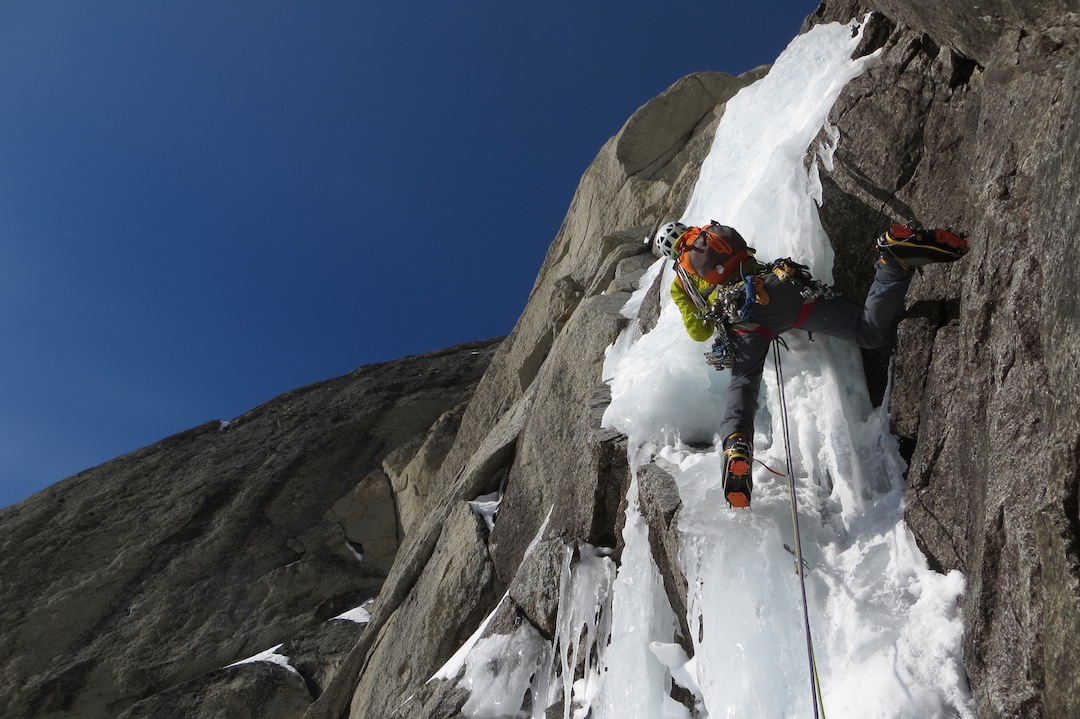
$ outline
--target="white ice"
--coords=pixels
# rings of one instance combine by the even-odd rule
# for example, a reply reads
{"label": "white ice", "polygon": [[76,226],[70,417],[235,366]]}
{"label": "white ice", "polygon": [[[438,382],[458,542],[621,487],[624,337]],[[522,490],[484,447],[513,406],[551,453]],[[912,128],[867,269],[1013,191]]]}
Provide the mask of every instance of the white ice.
{"label": "white ice", "polygon": [[463,716],[479,719],[497,719],[515,716],[522,705],[527,691],[532,688],[534,677],[539,669],[547,666],[550,645],[530,623],[524,622],[512,634],[494,635],[481,639],[468,655],[466,672],[460,683],[470,691],[470,697],[462,709]]}
{"label": "white ice", "polygon": [[[474,633],[458,650],[428,681],[443,680],[451,680],[459,676],[465,667],[467,659],[473,649],[481,640],[488,626],[504,602],[508,601],[509,591],[507,591],[493,611],[484,619]],[[524,556],[527,557],[532,553],[544,534],[550,521],[553,507],[549,509],[544,521],[527,548]],[[493,698],[492,701],[503,701],[498,698]]]}
{"label": "white ice", "polygon": [[[961,625],[957,604],[964,578],[932,573],[903,522],[901,508],[903,462],[888,431],[887,407],[871,410],[856,347],[820,336],[812,343],[797,332],[786,337],[792,351],[781,353],[803,548],[806,562],[810,622],[825,711],[830,718],[974,716],[962,666]],[[756,467],[753,511],[728,510],[718,485],[723,461],[715,435],[728,376],[706,367],[700,354],[708,347],[688,339],[674,304],[666,302],[655,330],[643,336],[633,328],[611,348],[605,365],[614,397],[605,422],[629,434],[637,463],[653,458],[675,476],[684,505],[679,517],[682,567],[690,587],[688,626],[697,627],[694,662],[702,716],[813,717],[809,662],[794,558],[783,546],[795,546],[787,481]],[[826,119],[843,85],[864,71],[876,58],[849,59],[861,37],[845,25],[820,26],[793,41],[766,77],[730,101],[682,221],[696,225],[713,219],[737,227],[762,258],[790,257],[809,266],[820,280],[831,281],[833,254],[816,212],[821,195],[817,166],[831,167],[833,151],[843,139]],[[786,470],[777,380],[766,372],[755,436],[756,457],[775,470]],[[611,642],[632,641],[640,631],[615,623]],[[654,595],[635,584],[627,601],[649,607]],[[620,716],[627,718],[657,716],[626,705]],[[816,155],[807,172],[803,163],[808,151]],[[705,452],[691,447],[690,442],[714,445]],[[665,269],[664,288],[671,284],[670,270]],[[641,571],[624,565],[619,572]]]}
{"label": "white ice", "polygon": [[[560,583],[559,627],[554,645],[525,627],[510,635],[471,640],[440,676],[463,679],[472,689],[466,716],[544,718],[544,707],[562,699],[565,719],[700,719],[704,717],[813,717],[809,664],[798,573],[789,547],[795,546],[788,481],[756,466],[753,510],[729,510],[720,492],[721,453],[716,435],[728,377],[704,363],[706,345],[688,338],[675,305],[666,298],[655,328],[643,335],[635,320],[609,349],[603,372],[613,391],[604,424],[628,434],[633,469],[653,460],[674,475],[684,505],[678,517],[681,568],[690,586],[688,617],[694,656],[687,657],[676,637],[676,621],[648,546],[648,531],[638,509],[636,478],[631,484],[621,566],[615,577],[606,553],[584,546],[576,563],[566,563]],[[871,408],[856,347],[820,336],[812,343],[793,331],[782,359],[812,638],[826,715],[831,718],[974,717],[963,668],[958,600],[965,586],[962,575],[931,572],[901,516],[903,461],[888,430],[887,407]],[[834,150],[845,140],[826,118],[841,89],[875,62],[874,56],[851,60],[862,33],[857,23],[819,26],[794,40],[763,79],[740,92],[729,103],[682,220],[692,225],[714,219],[738,228],[763,259],[789,257],[810,266],[817,279],[831,282],[833,253],[816,211],[822,196],[818,167],[831,168]],[[774,470],[787,470],[777,378],[766,372],[755,434],[756,457]],[[656,262],[622,312],[634,321],[651,281],[661,272],[664,290],[673,281],[668,263]],[[698,698],[692,710],[670,699],[673,681]],[[585,678],[573,676],[572,667],[584,657]],[[528,713],[520,707],[528,692],[533,700]]]}

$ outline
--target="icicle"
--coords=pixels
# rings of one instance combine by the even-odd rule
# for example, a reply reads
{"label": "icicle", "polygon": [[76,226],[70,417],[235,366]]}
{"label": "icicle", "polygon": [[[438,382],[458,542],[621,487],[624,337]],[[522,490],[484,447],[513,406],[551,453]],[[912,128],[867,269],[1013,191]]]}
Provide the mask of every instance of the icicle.
{"label": "icicle", "polygon": [[524,621],[512,634],[495,635],[480,640],[467,656],[465,673],[460,683],[470,691],[470,697],[462,708],[462,713],[467,717],[478,719],[499,719],[517,716],[527,691],[531,688],[539,669],[550,664],[547,659],[551,647],[530,623]]}
{"label": "icicle", "polygon": [[[614,563],[608,555],[611,551],[581,543],[578,547],[579,560],[573,563],[574,547],[567,547],[562,569],[556,639],[560,662],[564,705],[564,719],[578,718],[584,715],[596,686],[602,651],[610,635],[610,615],[611,585],[615,575]],[[583,660],[584,674],[580,682],[574,682],[581,649],[585,651]],[[571,714],[576,702],[582,714]]]}

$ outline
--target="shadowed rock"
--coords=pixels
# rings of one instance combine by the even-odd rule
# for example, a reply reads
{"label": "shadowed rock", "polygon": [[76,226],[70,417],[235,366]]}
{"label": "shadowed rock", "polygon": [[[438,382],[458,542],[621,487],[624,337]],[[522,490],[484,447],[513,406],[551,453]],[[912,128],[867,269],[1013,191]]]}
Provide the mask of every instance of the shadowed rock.
{"label": "shadowed rock", "polygon": [[0,512],[0,664],[0,715],[11,716],[113,717],[135,701],[274,646],[378,594],[394,560],[398,541],[393,493],[379,466],[393,449],[424,435],[440,416],[468,399],[498,344],[492,340],[362,368],[348,375],[290,392],[228,423],[210,422],[76,476]]}

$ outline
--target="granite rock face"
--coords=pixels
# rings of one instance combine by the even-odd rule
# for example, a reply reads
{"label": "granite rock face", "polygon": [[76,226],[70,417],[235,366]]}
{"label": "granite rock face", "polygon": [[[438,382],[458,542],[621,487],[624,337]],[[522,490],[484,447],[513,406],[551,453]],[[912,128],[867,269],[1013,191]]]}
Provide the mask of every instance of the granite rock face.
{"label": "granite rock face", "polygon": [[[499,349],[464,413],[457,434],[438,471],[426,484],[434,489],[419,520],[404,540],[395,567],[375,605],[371,623],[334,683],[304,715],[308,719],[338,719],[342,716],[430,719],[458,715],[464,700],[454,681],[426,682],[497,605],[503,628],[528,622],[550,639],[563,560],[580,542],[613,548],[618,543],[620,512],[629,479],[625,443],[598,426],[604,408],[602,377],[604,353],[628,321],[620,312],[638,280],[654,260],[643,241],[663,221],[682,212],[728,98],[763,74],[764,68],[738,78],[716,73],[688,76],[640,109],[604,147],[584,175],[563,224],[544,261],[522,317]],[[451,515],[462,504],[503,488],[495,529],[473,539],[474,550],[491,557],[492,584],[459,586],[457,599],[469,620],[447,630],[459,639],[418,653],[393,638],[417,635],[427,626],[422,587]],[[539,548],[524,561],[527,547],[538,538]]]}
{"label": "granite rock face", "polygon": [[932,226],[950,226],[968,235],[972,250],[959,264],[928,268],[913,286],[899,330],[891,407],[895,430],[910,455],[905,517],[935,566],[963,571],[969,580],[962,604],[967,626],[965,655],[977,708],[981,717],[1060,717],[1080,715],[1080,575],[1078,502],[1080,414],[1070,389],[1077,386],[1080,319],[1072,270],[1076,267],[1080,162],[1073,150],[1080,135],[1080,55],[1080,5],[1070,2],[997,2],[977,3],[871,0],[863,5],[826,1],[811,21],[846,18],[870,9],[878,11],[865,51],[879,50],[881,61],[846,88],[831,116],[842,136],[821,214],[835,244],[852,248],[871,239],[858,231],[877,215],[875,235],[892,219]]}
{"label": "granite rock face", "polygon": [[[499,343],[487,341],[362,368],[348,375],[288,393],[230,422],[211,422],[75,476],[0,512],[0,662],[0,715],[7,717],[115,717],[138,700],[200,677],[317,628],[379,593],[400,542],[392,488],[381,464],[395,448],[421,440],[442,415],[467,401]],[[359,624],[331,622],[346,625],[347,645],[324,637],[325,654],[306,677],[266,685],[303,692],[305,708],[328,680],[321,668],[331,666],[355,644]],[[256,669],[234,670],[218,675],[229,686],[256,683]],[[201,686],[200,696],[218,696],[221,691]]]}
{"label": "granite rock face", "polygon": [[[611,546],[627,477],[625,446],[598,428],[604,402],[590,403],[600,383],[604,351],[627,321],[618,311],[652,260],[642,239],[686,202],[726,99],[765,71],[736,78],[713,72],[685,78],[634,115],[589,168],[533,289],[531,301],[510,337],[357,369],[351,375],[290,392],[230,422],[210,422],[61,482],[0,514],[0,662],[0,715],[16,717],[192,716],[342,716],[431,715],[458,710],[464,701],[452,682],[423,684],[512,587],[500,627],[533,623],[542,632],[552,632],[559,576],[569,549],[582,540]],[[502,489],[501,517],[493,533],[468,502]],[[544,546],[518,575],[524,552],[554,507]],[[278,645],[292,670],[265,662],[229,665]],[[372,599],[370,624],[334,621],[334,617]]]}

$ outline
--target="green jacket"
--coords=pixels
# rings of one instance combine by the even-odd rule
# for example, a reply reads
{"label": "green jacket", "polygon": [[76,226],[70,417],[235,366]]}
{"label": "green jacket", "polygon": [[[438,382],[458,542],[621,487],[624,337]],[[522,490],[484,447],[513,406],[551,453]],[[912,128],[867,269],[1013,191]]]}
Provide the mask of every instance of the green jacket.
{"label": "green jacket", "polygon": [[[676,276],[671,287],[671,294],[674,301],[681,313],[686,330],[692,339],[699,342],[709,341],[713,336],[715,328],[712,323],[704,318],[702,312],[696,305],[690,295],[683,286],[680,278]],[[714,300],[715,286],[696,276],[689,276],[695,283],[702,297],[706,298],[711,305]]]}
{"label": "green jacket", "polygon": [[[676,276],[671,287],[671,294],[674,301],[681,313],[686,330],[692,339],[699,342],[704,342],[713,338],[715,329],[712,323],[704,318],[703,313],[696,305],[690,295],[683,286],[680,278]],[[691,280],[695,282],[698,290],[711,306],[716,300],[715,294],[719,286],[715,286],[696,276],[690,276]],[[753,275],[766,267],[752,256],[743,263],[742,270],[742,275]],[[728,284],[742,284],[742,277],[732,279]]]}

